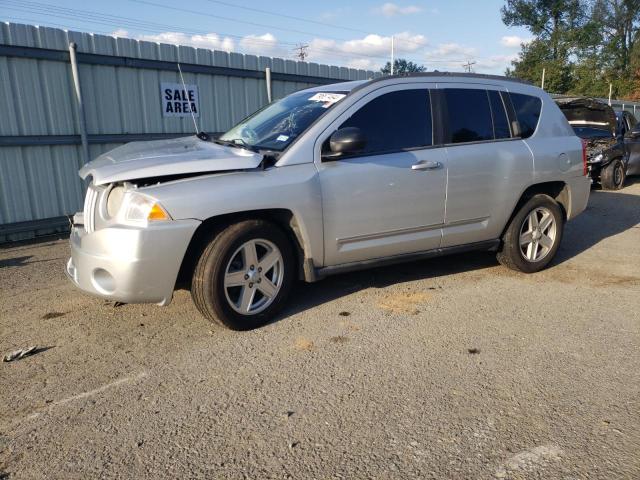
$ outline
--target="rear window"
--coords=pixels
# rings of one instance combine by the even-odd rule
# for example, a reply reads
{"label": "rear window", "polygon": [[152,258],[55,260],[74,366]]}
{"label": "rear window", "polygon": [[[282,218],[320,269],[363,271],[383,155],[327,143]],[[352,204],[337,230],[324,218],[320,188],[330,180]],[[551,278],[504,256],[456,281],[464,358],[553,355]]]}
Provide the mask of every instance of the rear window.
{"label": "rear window", "polygon": [[527,138],[533,135],[536,129],[540,117],[542,102],[538,97],[523,94],[511,93],[510,96],[521,131],[520,137]]}
{"label": "rear window", "polygon": [[449,141],[446,143],[460,143],[490,140],[494,139],[491,110],[489,102],[489,98],[486,90],[466,89],[458,89],[453,88],[444,90],[444,95],[447,105]]}

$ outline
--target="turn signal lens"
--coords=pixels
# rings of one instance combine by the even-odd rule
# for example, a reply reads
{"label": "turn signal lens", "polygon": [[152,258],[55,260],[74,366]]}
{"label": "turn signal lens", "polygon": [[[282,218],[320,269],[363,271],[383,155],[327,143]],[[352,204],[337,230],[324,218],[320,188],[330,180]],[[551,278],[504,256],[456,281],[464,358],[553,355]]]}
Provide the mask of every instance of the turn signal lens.
{"label": "turn signal lens", "polygon": [[159,204],[155,203],[151,208],[147,217],[147,221],[159,221],[170,220],[169,216]]}
{"label": "turn signal lens", "polygon": [[132,221],[144,223],[152,221],[164,221],[171,220],[171,217],[163,207],[153,199],[144,195],[134,192],[127,193],[127,198],[125,203],[126,207],[124,218],[128,221]]}

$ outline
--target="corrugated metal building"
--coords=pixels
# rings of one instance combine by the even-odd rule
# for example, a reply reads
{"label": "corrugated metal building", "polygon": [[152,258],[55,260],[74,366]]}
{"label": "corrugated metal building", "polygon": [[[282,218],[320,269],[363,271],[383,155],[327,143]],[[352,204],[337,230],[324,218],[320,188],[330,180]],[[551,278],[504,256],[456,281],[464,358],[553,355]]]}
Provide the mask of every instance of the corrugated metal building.
{"label": "corrugated metal building", "polygon": [[375,77],[375,72],[273,58],[154,43],[29,25],[0,23],[0,175],[0,242],[23,238],[66,228],[66,216],[81,209],[85,188],[76,172],[83,164],[79,118],[69,54],[69,43],[76,42],[79,77],[85,108],[86,127],[91,158],[128,141],[194,134],[192,117],[168,117],[162,115],[160,82],[180,83],[179,62],[186,84],[196,84],[199,92],[199,129],[206,132],[224,132],[238,121],[267,103],[265,68],[271,69],[272,98],[277,99],[297,90],[320,84]]}

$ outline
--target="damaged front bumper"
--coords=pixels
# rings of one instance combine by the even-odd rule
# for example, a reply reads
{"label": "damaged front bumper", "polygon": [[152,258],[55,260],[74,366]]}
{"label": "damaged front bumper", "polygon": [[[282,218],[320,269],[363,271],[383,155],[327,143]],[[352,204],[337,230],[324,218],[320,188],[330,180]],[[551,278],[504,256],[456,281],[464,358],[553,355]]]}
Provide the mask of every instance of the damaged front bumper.
{"label": "damaged front bumper", "polygon": [[[76,224],[72,226],[70,238],[71,254],[66,267],[66,274],[76,286],[85,292],[102,298],[125,303],[154,303],[165,305],[170,303],[179,269],[188,245],[195,231],[201,222],[197,220],[175,220],[151,225],[147,227],[135,227],[123,225],[113,226],[87,233],[82,225]],[[81,221],[83,217],[77,215],[73,220]]]}

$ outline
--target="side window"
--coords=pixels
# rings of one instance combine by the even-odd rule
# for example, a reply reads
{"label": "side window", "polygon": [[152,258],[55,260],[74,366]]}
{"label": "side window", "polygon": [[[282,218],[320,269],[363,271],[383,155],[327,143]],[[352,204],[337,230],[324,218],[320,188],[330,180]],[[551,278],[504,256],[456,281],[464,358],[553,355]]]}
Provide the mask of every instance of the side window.
{"label": "side window", "polygon": [[459,143],[488,140],[494,139],[491,111],[489,103],[489,98],[486,90],[464,89],[450,88],[452,89],[444,89],[444,95],[447,107],[448,115],[448,123],[449,141],[446,143]]}
{"label": "side window", "polygon": [[521,138],[529,138],[535,131],[540,117],[542,102],[538,97],[523,94],[511,93],[510,96],[521,131]]}
{"label": "side window", "polygon": [[494,137],[497,139],[511,138],[511,134],[508,120],[503,101],[499,92],[491,90],[489,92],[488,90],[493,120],[494,132]]}
{"label": "side window", "polygon": [[367,141],[363,154],[371,154],[395,151],[410,148],[432,145],[432,124],[430,94],[428,89],[413,89],[396,91],[382,95],[372,100],[361,108],[339,127],[357,127],[362,130]]}

